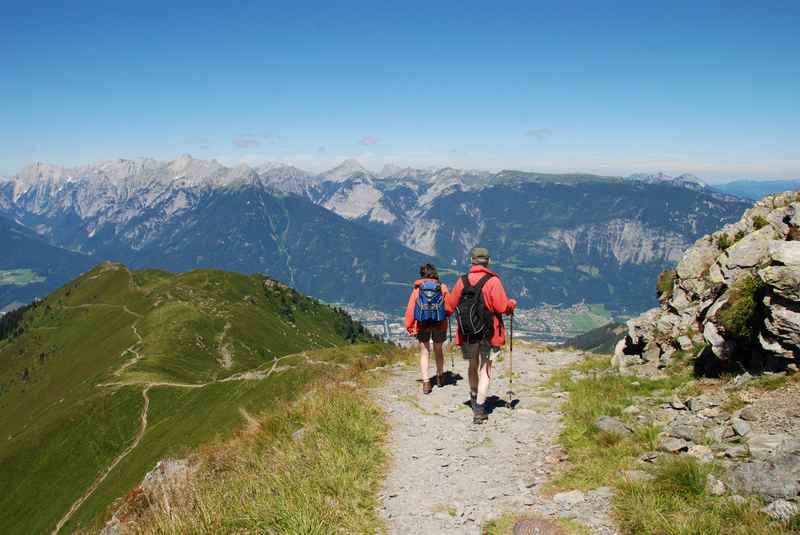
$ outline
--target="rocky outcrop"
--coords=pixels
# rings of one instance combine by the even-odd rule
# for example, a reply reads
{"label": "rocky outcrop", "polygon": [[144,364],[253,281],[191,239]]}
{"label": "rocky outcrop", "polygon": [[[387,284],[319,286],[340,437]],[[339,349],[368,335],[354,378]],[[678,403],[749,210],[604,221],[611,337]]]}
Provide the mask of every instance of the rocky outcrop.
{"label": "rocky outcrop", "polygon": [[168,458],[159,461],[153,469],[145,475],[140,485],[134,489],[119,502],[116,509],[111,518],[101,530],[99,535],[123,535],[129,533],[136,533],[137,519],[149,509],[169,511],[171,506],[184,495],[191,479],[197,471],[199,466],[194,460]]}
{"label": "rocky outcrop", "polygon": [[674,271],[664,273],[658,282],[659,306],[627,322],[628,334],[616,347],[613,362],[620,370],[642,365],[653,370],[664,367],[679,353],[697,358],[697,363],[709,370],[738,365],[757,370],[795,368],[800,352],[800,240],[800,192],[787,192],[765,198],[746,211],[741,220],[699,240],[683,254]]}

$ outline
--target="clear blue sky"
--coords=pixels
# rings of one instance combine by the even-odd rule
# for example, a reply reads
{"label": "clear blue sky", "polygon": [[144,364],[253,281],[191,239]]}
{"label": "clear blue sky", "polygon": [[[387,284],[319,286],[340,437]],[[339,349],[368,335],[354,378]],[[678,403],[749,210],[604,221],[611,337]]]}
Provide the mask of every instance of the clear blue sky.
{"label": "clear blue sky", "polygon": [[72,2],[2,2],[0,12],[0,173],[12,173],[34,160],[71,165],[102,159],[149,156],[169,160],[181,153],[233,163],[280,159],[315,171],[346,157],[356,157],[375,169],[386,163],[624,174],[632,172],[689,171],[712,181],[740,178],[800,178],[800,2],[554,2],[257,2]]}

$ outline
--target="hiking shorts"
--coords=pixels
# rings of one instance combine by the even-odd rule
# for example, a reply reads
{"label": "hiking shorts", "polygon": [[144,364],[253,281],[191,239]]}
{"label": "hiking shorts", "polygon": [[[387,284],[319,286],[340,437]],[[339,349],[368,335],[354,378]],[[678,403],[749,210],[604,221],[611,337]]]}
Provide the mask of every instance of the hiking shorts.
{"label": "hiking shorts", "polygon": [[479,355],[481,362],[489,361],[494,362],[500,354],[501,349],[498,347],[492,347],[488,340],[482,340],[475,343],[469,343],[465,342],[461,344],[462,355],[465,360],[470,360]]}
{"label": "hiking shorts", "polygon": [[447,338],[447,332],[445,331],[436,330],[435,328],[427,327],[419,327],[419,331],[416,337],[418,341],[423,343],[428,342],[432,340],[435,343],[444,343]]}

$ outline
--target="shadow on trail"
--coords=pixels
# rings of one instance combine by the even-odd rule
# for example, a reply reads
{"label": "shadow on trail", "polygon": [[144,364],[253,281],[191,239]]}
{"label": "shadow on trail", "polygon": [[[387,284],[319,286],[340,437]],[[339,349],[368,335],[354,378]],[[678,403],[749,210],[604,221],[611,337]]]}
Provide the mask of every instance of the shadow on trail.
{"label": "shadow on trail", "polygon": [[[453,386],[457,385],[459,381],[463,380],[463,376],[461,374],[455,373],[451,371],[447,371],[443,373],[443,387],[449,386]],[[429,379],[436,388],[436,376],[434,375]],[[421,383],[421,379],[417,379],[416,382]]]}
{"label": "shadow on trail", "polygon": [[443,375],[444,386],[453,386],[457,385],[459,381],[463,380],[463,376],[461,374],[455,373],[451,371],[446,371]]}
{"label": "shadow on trail", "polygon": [[[491,414],[495,408],[507,408],[513,410],[519,403],[520,399],[514,399],[510,402],[505,399],[502,399],[495,395],[492,395],[487,397],[484,404],[487,414]],[[471,401],[468,399],[461,404],[471,408]]]}

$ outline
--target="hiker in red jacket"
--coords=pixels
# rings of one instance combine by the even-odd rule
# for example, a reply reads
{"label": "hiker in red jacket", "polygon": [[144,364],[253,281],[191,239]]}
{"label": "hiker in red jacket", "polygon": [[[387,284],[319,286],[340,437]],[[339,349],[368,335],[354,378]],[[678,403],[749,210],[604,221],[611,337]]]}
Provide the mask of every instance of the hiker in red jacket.
{"label": "hiker in red jacket", "polygon": [[437,386],[443,387],[443,369],[444,365],[443,344],[446,340],[448,327],[445,300],[448,295],[447,285],[441,283],[436,268],[431,264],[426,264],[420,267],[420,279],[414,282],[414,287],[409,298],[405,315],[405,325],[409,334],[416,337],[419,342],[420,354],[420,369],[424,394],[429,394],[432,389],[428,369],[432,342],[435,356],[437,375]]}
{"label": "hiker in red jacket", "polygon": [[508,298],[500,278],[489,268],[490,258],[489,251],[482,247],[475,247],[470,254],[472,264],[468,274],[459,278],[450,294],[446,297],[446,310],[448,314],[457,313],[458,325],[456,342],[461,348],[464,359],[469,360],[469,371],[470,399],[473,410],[473,422],[480,425],[488,418],[485,407],[491,374],[492,363],[500,353],[500,349],[505,343],[505,328],[501,314],[513,314],[517,304],[516,300]]}

